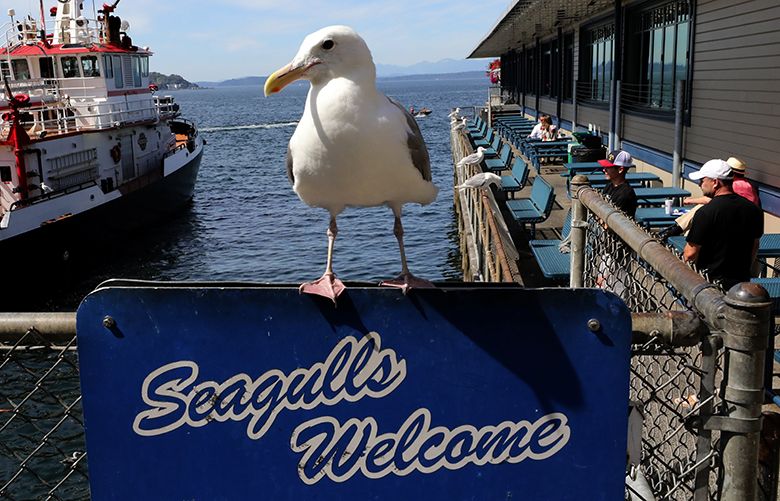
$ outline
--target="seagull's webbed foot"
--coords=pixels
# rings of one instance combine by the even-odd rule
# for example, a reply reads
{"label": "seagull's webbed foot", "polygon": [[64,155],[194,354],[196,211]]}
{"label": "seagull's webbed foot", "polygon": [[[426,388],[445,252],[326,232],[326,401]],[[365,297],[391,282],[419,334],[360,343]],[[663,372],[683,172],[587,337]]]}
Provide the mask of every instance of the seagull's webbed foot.
{"label": "seagull's webbed foot", "polygon": [[299,290],[300,293],[312,294],[322,296],[331,299],[335,305],[338,297],[346,288],[342,281],[335,277],[334,273],[325,273],[322,277],[314,281],[305,283],[300,285]]}
{"label": "seagull's webbed foot", "polygon": [[381,282],[380,285],[383,286],[398,288],[402,290],[403,294],[407,294],[408,290],[414,288],[422,289],[429,288],[435,288],[435,285],[431,282],[427,280],[419,278],[410,273],[403,273],[394,279]]}

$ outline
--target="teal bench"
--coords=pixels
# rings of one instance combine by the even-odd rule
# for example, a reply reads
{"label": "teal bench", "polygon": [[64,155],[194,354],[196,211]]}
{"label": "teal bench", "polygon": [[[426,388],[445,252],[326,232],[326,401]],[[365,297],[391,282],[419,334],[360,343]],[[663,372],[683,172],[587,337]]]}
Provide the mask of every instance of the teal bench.
{"label": "teal bench", "polygon": [[484,148],[483,153],[486,158],[492,157],[496,157],[500,156],[500,149],[502,142],[501,136],[495,132],[493,135],[493,139],[489,146]]}
{"label": "teal bench", "polygon": [[501,145],[498,158],[485,158],[483,162],[485,170],[495,173],[499,173],[510,168],[512,157],[512,150],[508,143],[503,142]]}
{"label": "teal bench", "polygon": [[531,229],[531,238],[535,237],[535,225],[546,220],[549,216],[555,200],[555,196],[553,188],[542,177],[537,176],[533,184],[530,198],[524,198],[508,200],[506,205],[514,220],[525,228],[525,225],[530,225]]}
{"label": "teal bench", "polygon": [[[570,253],[564,253],[560,251],[561,239],[549,239],[545,240],[533,240],[529,241],[530,248],[538,264],[543,275],[547,278],[558,280],[568,279],[570,275]],[[562,239],[566,240],[569,236],[571,229],[571,211],[568,211],[561,232]]]}
{"label": "teal bench", "polygon": [[529,170],[527,163],[520,158],[514,157],[511,173],[512,174],[501,176],[501,190],[512,196],[514,199],[514,194],[524,188],[528,180]]}
{"label": "teal bench", "polygon": [[495,136],[496,136],[494,129],[488,127],[486,133],[483,138],[472,137],[472,144],[475,149],[480,146],[484,148],[489,148]]}

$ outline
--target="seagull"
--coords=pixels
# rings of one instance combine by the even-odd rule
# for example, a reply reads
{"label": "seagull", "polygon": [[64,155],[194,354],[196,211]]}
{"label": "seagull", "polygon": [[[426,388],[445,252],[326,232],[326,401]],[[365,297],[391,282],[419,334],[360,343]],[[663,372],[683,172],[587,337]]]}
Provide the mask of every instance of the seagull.
{"label": "seagull", "polygon": [[401,274],[393,280],[383,281],[383,285],[401,288],[405,294],[410,287],[433,287],[430,282],[416,277],[409,271],[403,243],[402,208],[405,203],[431,204],[436,198],[439,189],[432,183],[429,156],[417,123],[404,106],[376,90],[376,71],[370,50],[363,39],[351,28],[344,26],[331,26],[307,35],[292,61],[269,76],[263,88],[266,96],[279,92],[294,80],[305,79],[311,83],[302,116],[290,141],[287,154],[287,174],[297,195],[307,205],[326,209],[330,215],[326,269],[321,278],[301,285],[300,292],[328,297],[334,302],[346,287],[333,273],[332,261],[334,244],[338,232],[336,218],[347,207],[389,206],[395,216],[394,231],[400,249]]}
{"label": "seagull", "polygon": [[456,164],[458,167],[462,167],[466,165],[480,164],[484,158],[484,147],[480,146],[475,153],[473,153],[464,157]]}
{"label": "seagull", "polygon": [[461,117],[459,116],[460,112],[460,108],[456,106],[455,110],[454,110],[448,114],[448,117],[452,119],[453,118],[457,120],[457,119]]}
{"label": "seagull", "polygon": [[490,184],[494,184],[499,187],[501,187],[501,177],[492,173],[478,173],[469,178],[461,184],[454,187],[458,189],[473,188],[487,188]]}

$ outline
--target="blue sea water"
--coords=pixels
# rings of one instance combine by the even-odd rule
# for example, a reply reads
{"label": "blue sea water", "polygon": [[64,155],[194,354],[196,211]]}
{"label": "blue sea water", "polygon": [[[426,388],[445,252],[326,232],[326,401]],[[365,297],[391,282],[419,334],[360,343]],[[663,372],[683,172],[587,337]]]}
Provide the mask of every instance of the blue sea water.
{"label": "blue sea water", "polygon": [[[192,205],[180,215],[134,236],[109,260],[79,276],[77,284],[45,302],[45,309],[73,309],[87,292],[103,280],[114,277],[159,280],[206,280],[293,283],[319,278],[325,267],[328,217],[326,210],[307,207],[292,190],[285,171],[286,147],[303,109],[308,83],[300,81],[272,97],[264,97],[260,87],[231,87],[159,92],[175,96],[184,117],[196,122],[207,142]],[[484,78],[457,78],[445,75],[426,79],[382,79],[377,83],[381,90],[407,106],[432,108],[432,115],[417,119],[430,152],[433,180],[440,190],[437,200],[428,206],[406,205],[404,211],[405,242],[410,269],[417,275],[434,281],[461,278],[453,200],[448,112],[455,106],[471,106],[485,101],[487,85]],[[339,233],[335,246],[334,271],[344,280],[378,281],[396,276],[400,270],[399,252],[393,232],[393,214],[387,207],[347,209],[338,219]]]}

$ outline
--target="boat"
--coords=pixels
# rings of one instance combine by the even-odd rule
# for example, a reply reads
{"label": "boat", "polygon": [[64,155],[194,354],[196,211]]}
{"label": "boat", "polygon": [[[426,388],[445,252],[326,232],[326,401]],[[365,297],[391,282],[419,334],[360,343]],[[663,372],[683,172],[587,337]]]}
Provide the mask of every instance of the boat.
{"label": "boat", "polygon": [[432,110],[428,108],[422,108],[422,109],[415,111],[417,112],[413,115],[417,118],[420,118],[425,117],[431,114]]}
{"label": "boat", "polygon": [[[159,96],[157,86],[150,81],[149,60],[153,54],[149,48],[135,46],[127,33],[130,24],[119,17],[116,10],[119,0],[97,11],[95,19],[87,18],[79,0],[59,0],[46,16],[41,1],[40,19],[29,15],[17,18],[13,10],[9,10],[10,21],[0,28],[0,110],[0,256],[12,250],[21,257],[34,250],[55,249],[66,259],[71,245],[105,238],[108,230],[122,231],[157,220],[191,201],[205,143],[194,123],[181,117],[179,106],[171,96]],[[47,32],[46,17],[53,17],[53,31]]]}

